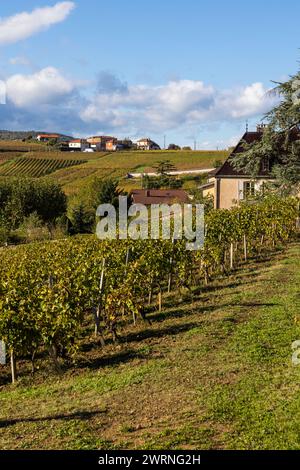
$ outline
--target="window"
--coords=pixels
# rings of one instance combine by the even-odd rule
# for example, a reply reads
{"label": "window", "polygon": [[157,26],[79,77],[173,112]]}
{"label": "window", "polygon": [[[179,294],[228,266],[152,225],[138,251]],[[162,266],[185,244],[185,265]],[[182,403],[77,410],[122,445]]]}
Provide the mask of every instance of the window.
{"label": "window", "polygon": [[248,181],[243,183],[243,196],[245,199],[249,197],[251,197],[255,195],[255,183],[252,181]]}
{"label": "window", "polygon": [[270,170],[270,166],[269,159],[268,157],[264,157],[262,160],[261,167],[262,171],[267,172]]}

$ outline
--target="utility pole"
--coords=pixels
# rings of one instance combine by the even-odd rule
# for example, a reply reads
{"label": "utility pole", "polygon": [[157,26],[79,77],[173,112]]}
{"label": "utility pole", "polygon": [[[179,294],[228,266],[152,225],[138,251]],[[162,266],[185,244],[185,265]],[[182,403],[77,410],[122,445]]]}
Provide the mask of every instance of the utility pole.
{"label": "utility pole", "polygon": [[194,144],[194,151],[198,150],[197,149],[197,142],[195,139]]}
{"label": "utility pole", "polygon": [[164,151],[166,148],[166,135],[164,135]]}

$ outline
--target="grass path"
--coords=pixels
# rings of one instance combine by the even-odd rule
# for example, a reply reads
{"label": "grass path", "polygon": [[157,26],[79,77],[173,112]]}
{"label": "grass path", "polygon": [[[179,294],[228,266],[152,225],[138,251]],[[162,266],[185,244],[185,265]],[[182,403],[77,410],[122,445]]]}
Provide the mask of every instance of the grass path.
{"label": "grass path", "polygon": [[227,448],[234,449],[300,449],[300,366],[292,366],[292,342],[300,338],[300,244],[293,244],[285,251],[264,262],[255,261],[226,278],[217,281],[203,292],[196,293],[192,303],[184,299],[176,307],[171,297],[163,314],[153,314],[153,324],[150,328],[141,322],[137,328],[129,327],[124,330],[122,343],[116,347],[111,345],[103,351],[96,347],[87,349],[77,360],[77,367],[68,370],[61,378],[41,371],[32,383],[24,377],[17,386],[3,385],[0,389],[0,448],[5,449],[100,449],[168,448],[205,449]]}

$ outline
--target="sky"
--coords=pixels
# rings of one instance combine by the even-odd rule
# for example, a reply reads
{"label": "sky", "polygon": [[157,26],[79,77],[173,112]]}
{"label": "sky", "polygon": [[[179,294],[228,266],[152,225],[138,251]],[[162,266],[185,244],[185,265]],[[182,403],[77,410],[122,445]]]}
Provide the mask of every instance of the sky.
{"label": "sky", "polygon": [[135,139],[149,136],[161,145],[173,143],[205,149],[225,148],[235,144],[244,132],[248,120],[250,129],[254,129],[274,103],[275,98],[267,92],[274,86],[272,81],[283,81],[299,70],[300,46],[300,0],[252,0],[248,2],[233,0],[108,0],[80,0],[68,1],[46,0],[11,0],[0,5],[0,79],[6,91],[6,103],[0,105],[0,129],[59,132],[79,137],[104,134]]}

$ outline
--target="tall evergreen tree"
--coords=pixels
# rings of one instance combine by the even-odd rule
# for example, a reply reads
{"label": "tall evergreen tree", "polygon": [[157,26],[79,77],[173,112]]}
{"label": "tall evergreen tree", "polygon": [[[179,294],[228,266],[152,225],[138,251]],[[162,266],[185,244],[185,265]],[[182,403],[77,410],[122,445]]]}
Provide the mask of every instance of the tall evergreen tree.
{"label": "tall evergreen tree", "polygon": [[245,173],[250,174],[254,177],[257,175],[263,162],[268,161],[271,169],[271,174],[275,180],[273,187],[283,194],[298,194],[300,189],[300,134],[299,130],[300,122],[300,71],[296,75],[292,76],[285,83],[276,83],[276,86],[271,93],[278,98],[277,103],[274,108],[265,115],[265,119],[267,124],[260,141],[250,145],[244,144],[245,151],[239,155],[236,155],[232,161],[233,165],[238,169],[242,169]]}

